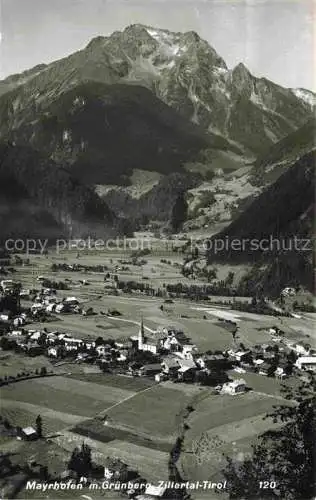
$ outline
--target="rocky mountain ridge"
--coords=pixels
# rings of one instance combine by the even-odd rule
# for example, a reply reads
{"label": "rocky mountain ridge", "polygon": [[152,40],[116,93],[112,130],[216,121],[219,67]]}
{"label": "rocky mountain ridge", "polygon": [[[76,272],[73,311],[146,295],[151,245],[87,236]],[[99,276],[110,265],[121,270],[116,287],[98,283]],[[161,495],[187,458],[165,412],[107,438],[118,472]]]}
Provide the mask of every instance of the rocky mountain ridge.
{"label": "rocky mountain ridge", "polygon": [[[83,49],[65,58],[47,65],[40,65],[33,69],[0,82],[0,92],[10,89],[0,100],[0,109],[4,114],[6,123],[0,127],[0,132],[2,136],[18,128],[27,113],[28,119],[35,117],[62,94],[85,82],[98,82],[111,85],[121,83],[146,87],[167,104],[176,110],[184,117],[208,131],[224,137],[243,154],[252,158],[300,126],[312,116],[312,100],[315,96],[310,92],[299,89],[285,89],[264,78],[255,78],[244,65],[240,64],[231,70],[213,48],[195,32],[177,33],[137,24],[106,37],[96,37]],[[2,100],[6,96],[7,107]]]}

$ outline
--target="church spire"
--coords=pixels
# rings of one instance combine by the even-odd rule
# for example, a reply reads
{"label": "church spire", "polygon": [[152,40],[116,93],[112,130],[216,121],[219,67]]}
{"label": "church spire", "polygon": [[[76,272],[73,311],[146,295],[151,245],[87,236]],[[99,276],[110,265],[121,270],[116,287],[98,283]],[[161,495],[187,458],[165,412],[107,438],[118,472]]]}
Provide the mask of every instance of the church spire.
{"label": "church spire", "polygon": [[139,332],[138,339],[138,349],[141,350],[143,349],[144,335],[144,331],[143,318],[142,316],[141,320]]}

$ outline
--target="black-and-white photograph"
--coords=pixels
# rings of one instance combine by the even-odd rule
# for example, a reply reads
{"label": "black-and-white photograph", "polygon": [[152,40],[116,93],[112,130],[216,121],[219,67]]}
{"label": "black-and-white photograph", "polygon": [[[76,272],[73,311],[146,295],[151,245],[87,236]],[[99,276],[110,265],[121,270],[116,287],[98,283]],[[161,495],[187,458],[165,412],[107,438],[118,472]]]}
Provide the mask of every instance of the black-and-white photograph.
{"label": "black-and-white photograph", "polygon": [[0,500],[316,500],[316,305],[314,290],[313,236],[315,208],[316,100],[316,0],[0,0]]}

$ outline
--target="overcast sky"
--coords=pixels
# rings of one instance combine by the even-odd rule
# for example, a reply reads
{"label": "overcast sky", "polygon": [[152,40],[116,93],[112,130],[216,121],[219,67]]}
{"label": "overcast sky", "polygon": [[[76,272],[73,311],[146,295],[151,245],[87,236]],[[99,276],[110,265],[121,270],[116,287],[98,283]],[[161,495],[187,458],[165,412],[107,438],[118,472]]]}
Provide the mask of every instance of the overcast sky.
{"label": "overcast sky", "polygon": [[177,31],[195,30],[214,47],[231,68],[242,61],[256,76],[264,76],[286,87],[303,87],[316,90],[313,33],[313,11],[316,12],[316,0],[124,0],[0,0],[1,16],[0,78],[16,73],[40,63],[55,60],[84,47],[93,36],[110,34],[115,30],[122,29],[130,24],[141,23]]}

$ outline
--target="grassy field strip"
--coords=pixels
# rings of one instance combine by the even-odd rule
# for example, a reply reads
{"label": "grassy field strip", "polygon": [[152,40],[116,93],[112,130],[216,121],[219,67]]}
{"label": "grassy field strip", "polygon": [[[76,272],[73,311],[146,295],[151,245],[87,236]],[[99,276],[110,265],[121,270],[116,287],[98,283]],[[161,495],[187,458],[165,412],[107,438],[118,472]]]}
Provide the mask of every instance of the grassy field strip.
{"label": "grassy field strip", "polygon": [[109,413],[111,420],[111,426],[116,424],[121,428],[126,429],[137,434],[138,431],[152,439],[161,439],[172,442],[178,434],[179,430],[179,424],[182,420],[182,412],[187,405],[191,404],[193,398],[183,392],[175,389],[167,389],[159,384],[152,387],[150,391],[148,390],[138,392],[133,399],[126,400],[123,404],[115,405]]}
{"label": "grassy field strip", "polygon": [[[141,323],[136,321],[131,320],[118,317],[113,317],[112,315],[111,320],[118,321],[126,322],[137,326],[140,327]],[[157,331],[155,330],[154,330],[144,325],[144,329],[149,332],[154,333]]]}
{"label": "grassy field strip", "polygon": [[72,426],[82,422],[82,416],[70,414],[49,410],[39,405],[35,405],[28,403],[22,403],[18,401],[14,401],[3,399],[1,401],[1,414],[3,418],[6,418],[15,425],[23,427],[30,426],[34,426],[37,415],[41,414],[43,421],[43,432],[45,437],[60,431],[72,425]]}
{"label": "grassy field strip", "polygon": [[110,410],[114,408],[139,395],[145,392],[153,389],[153,387],[157,387],[154,385],[152,386],[151,386],[132,394],[126,397],[122,400],[114,404],[105,410],[102,411],[98,414],[101,416],[108,413]]}
{"label": "grassy field strip", "polygon": [[97,373],[73,373],[69,375],[69,377],[78,380],[82,380],[86,382],[90,382],[98,385],[105,388],[110,387],[124,389],[131,392],[137,392],[145,388],[150,387],[157,383],[152,380],[140,377],[136,377],[125,375],[116,375],[99,372]]}
{"label": "grassy field strip", "polygon": [[287,399],[284,397],[278,395],[274,395],[263,392],[255,391],[252,392],[258,395],[263,396],[281,401],[287,403],[287,404],[292,403],[296,403],[298,402],[292,399]]}
{"label": "grassy field strip", "polygon": [[83,440],[87,444],[92,448],[93,457],[98,463],[102,464],[106,457],[110,456],[119,458],[129,465],[133,470],[137,469],[141,470],[146,479],[150,481],[157,481],[157,478],[168,479],[168,463],[169,455],[168,453],[129,443],[127,447],[125,441],[114,440],[109,443],[105,443],[87,437],[83,437],[70,431],[66,431],[60,436],[54,437],[54,442],[69,452],[71,452],[75,446],[81,445]]}
{"label": "grassy field strip", "polygon": [[[32,381],[32,385],[27,381],[10,386],[3,387],[1,392],[4,399],[9,399],[26,403],[39,404],[47,409],[62,412],[79,415],[83,417],[92,417],[104,409],[105,405],[105,396],[102,396],[97,399],[93,397],[81,394],[74,393],[70,394],[67,390],[59,390],[58,387],[47,387],[47,385]],[[113,389],[103,394],[108,394],[108,407],[117,402],[115,389]]]}
{"label": "grassy field strip", "polygon": [[83,419],[81,415],[72,414],[64,412],[49,409],[40,405],[33,404],[24,402],[5,399],[1,398],[1,411],[6,408],[10,408],[27,412],[31,413],[35,415],[35,418],[39,413],[44,418],[58,419],[66,424],[75,424],[80,423]]}
{"label": "grassy field strip", "polygon": [[264,420],[264,417],[266,417],[266,413],[261,413],[254,417],[246,418],[232,424],[224,424],[206,431],[207,436],[211,439],[217,437],[224,443],[233,443],[237,440],[246,438],[255,437],[269,429],[276,427],[276,424],[273,424],[271,420],[268,419]]}
{"label": "grassy field strip", "polygon": [[226,462],[224,456],[240,455],[240,459],[251,452],[251,444],[256,441],[256,437],[267,430],[276,427],[271,420],[262,418],[272,411],[274,406],[280,404],[280,400],[292,404],[280,396],[251,391],[251,392],[238,396],[218,396],[212,395],[199,401],[195,407],[196,411],[192,412],[187,419],[188,428],[185,434],[183,452],[180,456],[179,465],[184,477],[189,477],[193,480],[218,480],[222,478],[221,472]]}
{"label": "grassy field strip", "polygon": [[58,380],[52,378],[48,379],[42,379],[38,382],[48,387],[56,387],[60,390],[67,392],[69,394],[77,394],[81,396],[87,396],[106,403],[112,401],[119,402],[135,395],[136,392],[109,386],[100,387],[99,385],[81,380],[77,380],[66,377],[59,377]]}

